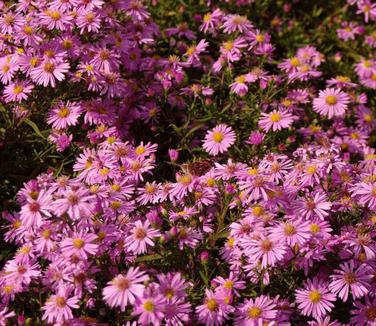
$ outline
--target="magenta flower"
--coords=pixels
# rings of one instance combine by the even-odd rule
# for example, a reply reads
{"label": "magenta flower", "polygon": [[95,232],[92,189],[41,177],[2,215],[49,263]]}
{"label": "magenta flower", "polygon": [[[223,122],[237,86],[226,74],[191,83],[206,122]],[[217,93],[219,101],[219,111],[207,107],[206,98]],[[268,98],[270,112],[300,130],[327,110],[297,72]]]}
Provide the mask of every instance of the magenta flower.
{"label": "magenta flower", "polygon": [[369,268],[366,267],[366,265],[361,265],[355,268],[355,264],[353,260],[348,263],[344,263],[340,265],[340,269],[333,270],[336,274],[330,276],[331,280],[329,287],[331,292],[338,295],[343,301],[347,301],[349,293],[351,289],[351,294],[354,299],[357,299],[367,294],[370,286],[369,282],[372,278]]}
{"label": "magenta flower", "polygon": [[42,308],[44,312],[42,319],[47,321],[49,323],[62,323],[69,320],[73,318],[72,309],[79,309],[79,298],[76,296],[71,296],[72,289],[63,285],[60,285],[56,294],[52,295],[47,299],[46,304]]}
{"label": "magenta flower", "polygon": [[70,67],[69,63],[53,60],[47,60],[43,62],[38,67],[31,69],[30,76],[33,81],[39,85],[47,86],[51,84],[51,88],[56,86],[56,80],[61,81],[65,79],[65,75],[68,71]]}
{"label": "magenta flower", "polygon": [[308,196],[304,198],[297,200],[295,208],[297,213],[307,219],[310,219],[317,215],[321,220],[325,220],[329,216],[329,212],[332,206],[331,202],[327,201],[326,195],[320,192],[316,192],[313,196]]}
{"label": "magenta flower", "polygon": [[129,235],[126,239],[127,246],[127,250],[135,254],[141,254],[147,252],[147,248],[154,246],[154,242],[152,239],[160,236],[160,232],[150,227],[150,222],[147,220],[143,223],[139,220],[134,223],[134,227],[131,231],[131,235]]}
{"label": "magenta flower", "polygon": [[256,263],[260,261],[263,268],[270,266],[276,266],[277,262],[282,260],[286,252],[286,247],[281,241],[277,241],[263,235],[260,235],[260,239],[241,239],[240,241],[241,245],[244,249],[249,261]]}
{"label": "magenta flower", "polygon": [[120,307],[121,311],[125,311],[125,307],[129,304],[134,304],[137,298],[141,298],[143,294],[145,287],[143,283],[148,280],[148,276],[143,272],[139,271],[138,267],[135,268],[131,267],[125,275],[121,274],[117,275],[113,280],[107,283],[107,287],[103,288],[103,299],[111,308],[116,306]]}
{"label": "magenta flower", "polygon": [[298,304],[298,308],[301,310],[301,314],[305,316],[311,316],[317,318],[324,317],[326,313],[331,311],[334,306],[333,302],[336,300],[335,295],[329,292],[328,285],[327,283],[321,280],[315,278],[312,280],[306,280],[304,288],[300,288],[295,291],[296,300]]}
{"label": "magenta flower", "polygon": [[214,155],[218,155],[219,153],[223,153],[227,151],[229,147],[230,147],[235,143],[236,137],[235,133],[231,128],[224,124],[220,124],[206,134],[204,142],[203,147],[209,154]]}
{"label": "magenta flower", "polygon": [[52,108],[49,112],[47,122],[52,125],[53,128],[58,129],[64,129],[69,126],[73,126],[77,124],[79,116],[80,116],[81,110],[80,106],[75,103],[68,102],[66,104],[62,102]]}
{"label": "magenta flower", "polygon": [[164,298],[160,295],[153,296],[145,296],[136,301],[136,305],[133,310],[132,315],[137,316],[139,321],[142,325],[153,325],[160,326],[164,316],[164,312],[163,312],[165,304]]}
{"label": "magenta flower", "polygon": [[97,235],[89,233],[85,233],[85,231],[81,231],[73,234],[71,237],[64,239],[61,243],[61,248],[63,255],[68,256],[66,257],[76,256],[82,259],[88,259],[88,255],[95,255],[98,249],[98,245],[92,242],[97,239]]}
{"label": "magenta flower", "polygon": [[277,307],[275,303],[267,296],[262,295],[262,296],[251,299],[246,300],[243,304],[240,305],[236,312],[236,319],[235,324],[241,326],[239,325],[255,326],[267,324],[276,320],[277,314]]}
{"label": "magenta flower", "polygon": [[77,219],[89,217],[92,213],[93,205],[90,201],[95,197],[91,195],[90,196],[88,191],[84,188],[80,188],[76,189],[68,189],[63,192],[61,198],[56,199],[53,203],[52,207],[54,212],[58,217],[66,213],[74,220],[79,220]]}
{"label": "magenta flower", "polygon": [[327,116],[329,118],[338,117],[336,116],[342,117],[346,111],[348,107],[348,103],[350,102],[350,98],[347,93],[344,92],[339,89],[333,88],[328,88],[319,92],[319,97],[313,100],[313,110],[323,116]]}
{"label": "magenta flower", "polygon": [[372,299],[367,297],[366,296],[365,303],[363,303],[359,301],[355,301],[354,305],[355,309],[351,311],[351,314],[354,315],[351,319],[351,323],[354,325],[375,326],[376,322],[376,299],[374,298]]}
{"label": "magenta flower", "polygon": [[29,94],[31,93],[34,87],[34,86],[24,81],[17,81],[17,82],[7,85],[4,89],[4,98],[5,102],[20,102],[27,99]]}
{"label": "magenta flower", "polygon": [[263,130],[267,132],[271,129],[274,131],[277,131],[286,128],[290,127],[292,123],[293,123],[295,118],[293,115],[282,109],[283,110],[274,110],[270,113],[261,113],[261,118],[259,121],[259,127],[263,129]]}

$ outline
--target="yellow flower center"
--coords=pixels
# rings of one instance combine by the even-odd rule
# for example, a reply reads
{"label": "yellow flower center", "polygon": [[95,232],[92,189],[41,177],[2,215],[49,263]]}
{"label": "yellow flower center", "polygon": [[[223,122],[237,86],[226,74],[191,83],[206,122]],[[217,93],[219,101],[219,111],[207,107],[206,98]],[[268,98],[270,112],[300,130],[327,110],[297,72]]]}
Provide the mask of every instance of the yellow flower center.
{"label": "yellow flower center", "polygon": [[226,280],[228,281],[225,281],[224,286],[225,289],[230,290],[233,288],[234,282],[230,280]]}
{"label": "yellow flower center", "polygon": [[41,234],[43,238],[48,239],[49,239],[51,235],[51,231],[52,230],[46,229],[42,231]]}
{"label": "yellow flower center", "polygon": [[209,13],[208,13],[204,15],[203,20],[205,23],[209,22],[211,18],[211,14]]}
{"label": "yellow flower center", "polygon": [[223,45],[223,46],[225,49],[225,50],[229,51],[233,49],[234,45],[233,42],[229,41],[227,43],[226,41]]}
{"label": "yellow flower center", "polygon": [[146,150],[144,146],[138,146],[135,151],[135,152],[137,155],[141,155],[141,154],[145,153]]}
{"label": "yellow flower center", "polygon": [[265,38],[264,35],[260,34],[258,34],[258,36],[257,34],[255,38],[256,40],[256,41],[260,43],[264,42]]}
{"label": "yellow flower center", "polygon": [[328,105],[335,105],[337,103],[337,99],[336,96],[332,95],[328,95],[330,96],[327,96],[325,100]]}
{"label": "yellow flower center", "polygon": [[257,307],[258,306],[254,306],[248,309],[248,316],[253,319],[259,318],[260,317],[262,312],[261,308]]}
{"label": "yellow flower center", "polygon": [[182,175],[178,177],[178,182],[185,185],[189,185],[191,183],[192,179],[189,175]]}
{"label": "yellow flower center", "polygon": [[150,300],[148,300],[144,302],[143,306],[145,311],[150,312],[154,311],[154,307],[155,307],[153,302]]}
{"label": "yellow flower center", "polygon": [[275,113],[271,113],[270,116],[269,115],[271,121],[275,123],[275,122],[279,122],[282,118],[280,114],[276,112]]}
{"label": "yellow flower center", "polygon": [[192,55],[196,50],[196,46],[191,46],[187,49],[186,53],[188,56]]}
{"label": "yellow flower center", "polygon": [[292,235],[296,233],[296,230],[295,226],[289,223],[287,223],[284,228],[284,233],[289,236],[290,235]]}
{"label": "yellow flower center", "polygon": [[46,62],[48,63],[45,63],[43,68],[45,72],[52,73],[54,71],[55,67],[54,63],[50,62]]}
{"label": "yellow flower center", "polygon": [[50,14],[50,16],[53,20],[57,21],[61,18],[61,14],[60,13],[56,11],[52,11]]}
{"label": "yellow flower center", "polygon": [[216,300],[212,298],[213,299],[209,299],[207,302],[207,307],[210,311],[214,311],[217,310],[218,306],[218,304]]}
{"label": "yellow flower center", "polygon": [[306,170],[307,173],[312,175],[312,174],[316,173],[317,169],[317,167],[313,165],[311,165],[307,167]]}
{"label": "yellow flower center", "polygon": [[290,59],[290,62],[291,66],[296,67],[300,65],[300,60],[298,58],[294,57]]}
{"label": "yellow flower center", "polygon": [[25,34],[30,35],[33,33],[33,28],[30,26],[25,26],[24,29]]}
{"label": "yellow flower center", "polygon": [[261,246],[260,244],[262,250],[265,252],[267,252],[271,250],[273,246],[273,243],[268,239],[264,239],[263,241],[262,239]]}
{"label": "yellow flower center", "polygon": [[59,297],[55,297],[57,298],[55,299],[57,307],[62,308],[64,308],[66,305],[66,301],[64,297],[57,296]]}
{"label": "yellow flower center", "polygon": [[24,89],[22,85],[16,85],[13,89],[14,94],[18,95],[18,94],[22,93]]}
{"label": "yellow flower center", "polygon": [[315,234],[319,232],[320,232],[320,226],[318,224],[314,223],[310,225],[310,231]]}
{"label": "yellow flower center", "polygon": [[246,77],[243,75],[239,76],[235,79],[236,84],[237,83],[239,83],[244,84],[246,80]]}
{"label": "yellow flower center", "polygon": [[321,293],[319,291],[315,290],[314,290],[310,292],[308,296],[310,300],[314,303],[318,303],[321,299]]}
{"label": "yellow flower center", "polygon": [[220,132],[214,132],[212,138],[213,136],[213,140],[217,143],[219,143],[223,141],[224,137],[224,135]]}
{"label": "yellow flower center", "polygon": [[60,118],[65,118],[69,116],[70,112],[69,108],[65,107],[63,107],[59,109],[58,113],[57,113]]}
{"label": "yellow flower center", "polygon": [[77,239],[73,239],[73,246],[78,249],[79,249],[83,248],[85,244],[84,240],[83,240],[79,238],[75,238]]}

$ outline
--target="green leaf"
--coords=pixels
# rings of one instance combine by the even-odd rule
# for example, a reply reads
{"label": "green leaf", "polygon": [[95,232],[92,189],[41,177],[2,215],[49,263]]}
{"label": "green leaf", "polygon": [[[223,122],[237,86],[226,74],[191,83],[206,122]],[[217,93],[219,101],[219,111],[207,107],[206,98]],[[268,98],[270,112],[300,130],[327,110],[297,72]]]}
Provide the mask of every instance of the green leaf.
{"label": "green leaf", "polygon": [[45,139],[45,135],[44,137],[43,135],[36,124],[30,120],[29,119],[25,119],[24,122],[28,124],[35,132],[38,136],[44,139]]}

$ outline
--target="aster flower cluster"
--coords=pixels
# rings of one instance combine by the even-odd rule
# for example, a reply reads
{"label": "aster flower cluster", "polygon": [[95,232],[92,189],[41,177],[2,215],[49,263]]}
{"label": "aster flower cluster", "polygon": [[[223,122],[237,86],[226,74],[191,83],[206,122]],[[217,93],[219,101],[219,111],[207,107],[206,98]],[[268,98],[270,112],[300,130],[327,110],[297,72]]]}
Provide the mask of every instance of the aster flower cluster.
{"label": "aster flower cluster", "polygon": [[[373,139],[376,127],[374,94],[376,70],[372,25],[376,18],[376,5],[368,0],[350,0],[342,4],[340,14],[351,12],[351,19],[325,21],[346,56],[346,69],[333,75],[326,65],[342,64],[340,52],[333,54],[319,41],[284,51],[278,35],[283,32],[283,18],[275,17],[265,31],[241,11],[263,2],[246,0],[209,2],[195,18],[195,23],[180,21],[177,26],[167,26],[155,16],[161,3],[153,0],[149,6],[139,0],[104,1],[100,0],[36,1],[23,0],[12,4],[2,4],[0,19],[0,75],[2,104],[18,127],[25,123],[33,128],[37,136],[50,144],[52,167],[26,181],[18,191],[13,205],[2,211],[3,241],[15,247],[0,270],[0,325],[214,325],[319,325],[323,326],[376,325],[376,153]],[[366,49],[361,56],[347,48],[346,43],[361,39]],[[282,7],[285,17],[294,11],[289,2]]]}

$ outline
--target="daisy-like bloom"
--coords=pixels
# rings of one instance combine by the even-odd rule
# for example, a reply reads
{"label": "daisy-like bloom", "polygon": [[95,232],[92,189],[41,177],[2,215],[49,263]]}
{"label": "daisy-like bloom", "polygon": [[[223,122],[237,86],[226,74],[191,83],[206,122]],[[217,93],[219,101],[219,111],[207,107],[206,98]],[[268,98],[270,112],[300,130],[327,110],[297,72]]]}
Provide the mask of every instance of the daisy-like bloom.
{"label": "daisy-like bloom", "polygon": [[223,15],[223,12],[218,8],[211,13],[208,13],[204,15],[203,19],[203,23],[201,24],[199,28],[201,32],[207,33],[208,31],[212,31],[220,22]]}
{"label": "daisy-like bloom", "polygon": [[359,204],[361,205],[368,206],[371,210],[375,211],[376,209],[376,182],[370,183],[369,183],[362,182],[357,184],[351,189],[352,193],[352,197],[353,197],[357,199]]}
{"label": "daisy-like bloom", "polygon": [[81,107],[75,103],[69,102],[65,103],[61,102],[55,106],[49,111],[48,115],[47,122],[52,125],[53,128],[58,129],[64,129],[69,126],[73,126],[77,124],[81,111]]}
{"label": "daisy-like bloom", "polygon": [[83,259],[88,259],[88,255],[95,255],[98,249],[98,245],[92,242],[97,239],[97,235],[90,233],[86,233],[85,231],[81,231],[74,234],[70,237],[64,239],[61,243],[61,248],[63,255],[67,257],[76,256]]}
{"label": "daisy-like bloom", "polygon": [[57,29],[62,31],[66,30],[68,26],[72,25],[73,15],[65,13],[55,8],[48,8],[43,12],[39,15],[40,21],[40,23],[50,30]]}
{"label": "daisy-like bloom", "polygon": [[277,262],[282,260],[286,252],[286,246],[280,241],[275,241],[270,238],[263,235],[260,235],[259,239],[240,239],[240,244],[243,248],[245,253],[250,261],[253,262],[261,261],[261,265],[264,269],[269,266],[276,266]]}
{"label": "daisy-like bloom", "polygon": [[343,116],[346,111],[348,107],[348,103],[350,102],[350,98],[348,94],[336,88],[328,88],[319,92],[319,96],[313,100],[313,110],[323,116],[327,116],[328,118],[339,117]]}
{"label": "daisy-like bloom", "polygon": [[326,195],[320,192],[316,192],[314,196],[309,196],[306,198],[298,200],[295,207],[297,214],[307,219],[310,219],[317,215],[321,220],[325,220],[325,219],[329,214],[329,212],[332,206],[331,202],[327,201]]}
{"label": "daisy-like bloom", "polygon": [[21,220],[24,226],[29,227],[33,227],[41,225],[43,218],[51,216],[50,209],[52,198],[50,192],[43,190],[32,195],[35,198],[28,198],[26,204],[22,206],[20,214]]}
{"label": "daisy-like bloom", "polygon": [[228,15],[224,17],[224,22],[222,26],[222,27],[225,33],[230,34],[235,32],[238,31],[241,33],[243,33],[252,29],[254,27],[253,26],[249,21],[246,16],[242,16],[235,14],[231,14],[233,15]]}
{"label": "daisy-like bloom", "polygon": [[144,292],[145,287],[143,283],[148,280],[148,276],[143,272],[139,271],[138,267],[135,268],[131,267],[125,275],[120,274],[111,280],[103,290],[103,298],[106,303],[111,307],[120,307],[121,311],[125,311],[125,307],[129,304],[134,304],[137,298],[141,298]]}
{"label": "daisy-like bloom", "polygon": [[371,299],[368,297],[365,298],[365,302],[363,305],[363,303],[359,301],[355,301],[354,303],[355,309],[351,311],[351,314],[354,315],[350,320],[353,326],[354,325],[375,326],[376,324],[376,300],[375,298]]}
{"label": "daisy-like bloom", "polygon": [[203,144],[203,148],[211,155],[217,155],[225,152],[235,143],[236,137],[235,133],[232,128],[224,124],[220,124],[206,134],[205,139]]}
{"label": "daisy-like bloom", "polygon": [[187,56],[187,60],[186,62],[191,65],[195,65],[200,64],[200,60],[199,55],[204,52],[205,52],[209,44],[205,39],[203,39],[196,45],[189,46],[185,54]]}
{"label": "daisy-like bloom", "polygon": [[275,321],[277,314],[277,307],[274,301],[267,296],[263,295],[254,299],[247,299],[244,303],[240,305],[236,312],[235,325],[244,325],[251,326],[268,325],[270,322]]}
{"label": "daisy-like bloom", "polygon": [[222,299],[218,293],[214,293],[213,291],[206,289],[205,292],[205,296],[204,303],[196,307],[196,311],[199,322],[203,323],[204,325],[213,326],[222,325],[224,321],[228,318],[228,310]]}
{"label": "daisy-like bloom", "polygon": [[311,316],[317,318],[324,317],[326,313],[331,311],[334,306],[332,302],[336,300],[336,296],[329,292],[327,283],[321,280],[315,278],[312,280],[306,280],[304,288],[300,288],[295,291],[296,300],[302,315],[307,316]]}
{"label": "daisy-like bloom", "polygon": [[349,294],[351,288],[351,294],[354,299],[357,299],[367,294],[370,286],[369,282],[372,278],[369,268],[366,267],[366,265],[361,265],[357,267],[352,259],[350,262],[346,262],[340,265],[340,269],[333,270],[335,274],[330,276],[331,280],[329,287],[331,292],[338,295],[343,301],[347,301]]}
{"label": "daisy-like bloom", "polygon": [[60,285],[56,294],[52,295],[47,299],[46,304],[42,308],[44,312],[42,319],[47,321],[49,323],[62,323],[69,320],[73,318],[72,309],[79,309],[79,298],[76,296],[71,296],[72,290],[71,288],[61,285]]}
{"label": "daisy-like bloom", "polygon": [[232,272],[230,272],[230,274],[228,278],[224,278],[220,276],[219,276],[213,280],[215,282],[221,286],[225,291],[232,292],[237,296],[240,297],[238,290],[241,290],[246,288],[245,283],[245,281],[241,281],[238,276],[237,276]]}
{"label": "daisy-like bloom", "polygon": [[139,315],[138,320],[142,325],[153,325],[160,326],[164,316],[163,310],[166,303],[164,299],[161,295],[153,296],[149,296],[145,296],[136,301],[136,305],[133,310],[132,315],[136,316]]}
{"label": "daisy-like bloom", "polygon": [[10,84],[4,87],[4,100],[6,103],[13,102],[20,102],[27,99],[29,94],[31,93],[34,87],[34,86],[24,81],[19,81]]}
{"label": "daisy-like bloom", "polygon": [[40,276],[40,268],[38,263],[33,263],[28,261],[22,262],[14,260],[9,260],[4,267],[5,277],[6,280],[10,280],[13,283],[18,284],[23,283],[21,284],[29,285],[33,278]]}
{"label": "daisy-like bloom", "polygon": [[290,127],[293,122],[294,122],[295,116],[282,109],[280,110],[274,110],[270,113],[261,113],[261,118],[259,121],[259,127],[263,129],[263,130],[267,132],[271,129],[274,131],[281,130],[281,129]]}
{"label": "daisy-like bloom", "polygon": [[134,227],[132,228],[131,233],[126,239],[126,243],[128,244],[127,250],[132,253],[137,254],[142,254],[147,252],[147,246],[154,246],[154,241],[151,239],[160,236],[160,231],[150,228],[150,222],[147,220],[143,223],[139,220],[134,223]]}
{"label": "daisy-like bloom", "polygon": [[92,213],[94,204],[91,202],[95,197],[92,195],[90,195],[88,190],[82,187],[77,189],[68,189],[63,192],[61,198],[56,199],[52,204],[52,208],[54,212],[57,216],[61,216],[66,212],[72,220],[77,220],[83,218],[89,217]]}
{"label": "daisy-like bloom", "polygon": [[288,245],[292,247],[296,245],[303,246],[311,237],[309,230],[309,222],[304,222],[299,219],[295,218],[291,219],[290,217],[286,222],[280,223],[272,228],[271,233],[271,238],[274,240],[284,239]]}
{"label": "daisy-like bloom", "polygon": [[186,290],[188,285],[182,277],[179,272],[175,273],[170,272],[166,274],[162,274],[156,275],[159,283],[159,287],[158,289],[161,294],[168,300],[185,298],[187,294],[186,295]]}
{"label": "daisy-like bloom", "polygon": [[65,75],[69,70],[70,66],[68,62],[53,60],[47,60],[43,62],[38,67],[34,68],[30,71],[30,76],[33,81],[39,85],[47,86],[51,84],[51,88],[56,86],[56,80],[61,81],[65,79]]}

